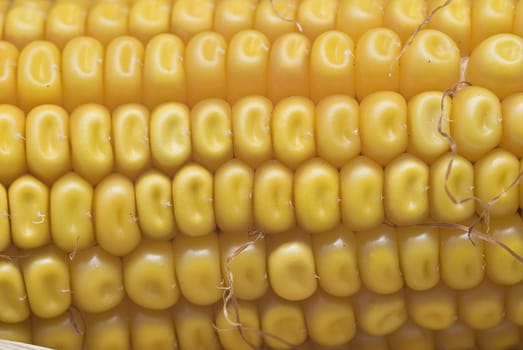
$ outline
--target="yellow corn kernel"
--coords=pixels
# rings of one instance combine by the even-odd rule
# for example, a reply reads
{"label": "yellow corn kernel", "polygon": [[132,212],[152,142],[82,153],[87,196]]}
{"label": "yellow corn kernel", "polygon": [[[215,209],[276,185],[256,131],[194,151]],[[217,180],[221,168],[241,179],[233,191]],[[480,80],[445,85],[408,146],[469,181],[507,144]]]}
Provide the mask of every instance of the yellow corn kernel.
{"label": "yellow corn kernel", "polygon": [[296,19],[302,28],[302,31],[312,42],[323,33],[334,29],[335,26],[338,0],[302,0],[299,6]]}
{"label": "yellow corn kernel", "polygon": [[[459,79],[460,69],[460,52],[458,46],[449,36],[442,32],[431,29],[418,31],[411,44],[401,57],[399,62],[400,70],[400,91],[405,98],[409,99],[414,96],[425,91],[434,90],[442,91],[454,86]],[[420,79],[413,79],[413,77],[423,77]]]}
{"label": "yellow corn kernel", "polygon": [[399,36],[403,44],[405,44],[417,27],[421,25],[426,16],[426,2],[423,0],[418,0],[406,2],[402,0],[388,0],[384,8],[383,20],[384,26],[394,30]]}
{"label": "yellow corn kernel", "polygon": [[261,0],[257,5],[255,13],[254,25],[254,29],[258,30],[266,35],[271,42],[273,42],[283,35],[290,32],[296,32],[299,30],[296,21],[296,17],[300,2],[299,0]]}
{"label": "yellow corn kernel", "polygon": [[426,91],[415,96],[408,101],[408,114],[407,119],[409,134],[407,151],[427,163],[431,163],[444,153],[449,150],[449,140],[443,136],[442,132],[449,134],[449,121],[451,98],[445,95],[443,104],[444,108],[442,112],[441,108],[443,93],[434,91]]}
{"label": "yellow corn kernel", "polygon": [[141,238],[141,233],[137,220],[134,188],[132,182],[127,178],[119,174],[111,174],[100,182],[96,187],[94,193],[94,210],[96,239],[99,245],[108,252],[117,256],[123,256],[129,253],[139,245]]}
{"label": "yellow corn kernel", "polygon": [[307,338],[307,333],[305,317],[303,310],[297,302],[289,301],[281,298],[269,292],[260,302],[259,307],[261,325],[264,341],[266,345],[273,349],[289,349],[304,343]]}
{"label": "yellow corn kernel", "polygon": [[174,325],[171,310],[152,310],[134,307],[131,312],[130,325],[131,341],[134,349],[139,350],[168,350],[177,349],[177,343]]}
{"label": "yellow corn kernel", "polygon": [[31,41],[20,53],[17,64],[17,100],[19,105],[23,110],[28,111],[32,108],[42,104],[48,103],[61,105],[62,101],[62,81],[60,69],[60,53],[58,49],[54,44],[44,41]]}
{"label": "yellow corn kernel", "polygon": [[129,317],[126,303],[123,302],[111,310],[99,313],[84,314],[84,318],[86,333],[84,344],[85,348],[89,350],[99,349],[100,350],[121,350],[131,348],[131,340],[129,324]]}
{"label": "yellow corn kernel", "polygon": [[0,251],[4,251],[10,245],[11,241],[11,237],[9,217],[8,200],[8,196],[6,188],[0,183]]}
{"label": "yellow corn kernel", "polygon": [[52,105],[41,105],[31,110],[26,117],[26,157],[29,170],[40,179],[49,184],[53,182],[59,177],[67,172],[71,167],[71,160],[70,149],[68,139],[69,134],[68,117],[66,112],[63,108]]}
{"label": "yellow corn kernel", "polygon": [[32,313],[37,316],[43,318],[50,318],[58,316],[66,311],[70,307],[72,296],[69,269],[69,265],[65,254],[62,251],[50,245],[34,251],[22,260],[22,269],[29,303]]}
{"label": "yellow corn kernel", "polygon": [[[512,94],[519,92],[523,89],[523,58],[520,53],[523,49],[523,38],[514,34],[506,33],[487,37],[473,49],[469,59],[466,74],[467,80],[474,85],[485,87],[502,99]],[[504,3],[513,2],[511,0]]]}
{"label": "yellow corn kernel", "polygon": [[398,93],[390,91],[381,91],[369,95],[361,101],[360,106],[359,120],[362,154],[374,160],[382,166],[387,164],[394,158],[402,153],[406,150],[408,141],[407,126],[407,105],[403,96]]}
{"label": "yellow corn kernel", "polygon": [[358,42],[361,36],[367,32],[375,28],[382,27],[383,21],[383,0],[342,0],[338,2],[336,25],[336,29],[348,34],[354,42]]}
{"label": "yellow corn kernel", "polygon": [[273,107],[272,101],[262,96],[252,96],[240,99],[232,105],[232,116],[231,121],[233,136],[233,140],[234,156],[253,168],[260,166],[263,162],[272,159],[272,148],[270,123]]}
{"label": "yellow corn kernel", "polygon": [[[523,281],[523,266],[514,258],[501,248],[493,244],[487,244],[485,247],[486,274],[493,283],[504,285],[512,285]],[[523,254],[523,223],[520,216],[516,214],[505,216],[499,219],[491,220],[490,225],[489,235],[499,242],[503,243],[512,249],[515,253],[519,255]]]}
{"label": "yellow corn kernel", "polygon": [[466,159],[458,155],[446,154],[439,158],[431,165],[430,172],[429,196],[430,204],[431,217],[435,220],[443,222],[451,222],[455,223],[464,221],[473,215],[475,208],[475,204],[472,199],[474,186],[474,172],[473,165]]}
{"label": "yellow corn kernel", "polygon": [[253,207],[252,200],[254,180],[254,173],[252,169],[238,159],[233,159],[222,164],[217,170],[214,177],[214,211],[216,218],[216,223],[221,231],[238,232],[246,232],[252,229],[253,225]]}
{"label": "yellow corn kernel", "polygon": [[136,37],[144,43],[147,43],[151,38],[157,34],[167,32],[170,25],[170,20],[169,16],[170,12],[170,0],[139,0],[134,2],[130,10],[128,19],[129,33]]}
{"label": "yellow corn kernel", "polygon": [[523,93],[517,93],[504,99],[501,104],[502,110],[502,116],[503,120],[502,125],[502,137],[500,146],[514,155],[519,158],[523,158],[523,120],[519,117],[523,112]]}
{"label": "yellow corn kernel", "polygon": [[69,115],[70,137],[70,143],[72,159],[72,166],[75,172],[94,185],[98,183],[112,171],[114,162],[113,148],[111,142],[111,116],[106,108],[100,105],[88,104],[77,108]]}
{"label": "yellow corn kernel", "polygon": [[68,3],[64,2],[62,3],[55,3],[50,9],[45,20],[46,20],[45,29],[45,38],[55,44],[61,49],[62,49],[68,41],[75,37],[80,36],[85,34],[85,20],[87,13],[85,6],[83,6],[77,3],[70,2]]}
{"label": "yellow corn kernel", "polygon": [[359,156],[349,161],[340,171],[340,190],[342,223],[352,230],[357,231],[368,229],[375,227],[384,221],[383,188],[384,177],[382,167],[372,160],[363,156]]}
{"label": "yellow corn kernel", "polygon": [[315,116],[315,123],[314,127],[317,151],[319,156],[336,167],[340,168],[344,165],[351,159],[357,156],[360,152],[361,142],[358,129],[358,114],[359,106],[356,100],[352,97],[339,95],[324,98],[316,105]]}
{"label": "yellow corn kernel", "polygon": [[154,239],[166,240],[172,238],[176,229],[174,219],[174,214],[172,208],[171,183],[170,179],[159,171],[154,170],[150,170],[138,178],[135,184],[136,202],[140,228],[144,236]]}
{"label": "yellow corn kernel", "polygon": [[402,291],[391,294],[376,294],[362,288],[356,295],[354,299],[354,305],[358,329],[362,330],[370,335],[385,335],[394,331],[406,322],[407,318],[407,312],[404,297]]}
{"label": "yellow corn kernel", "polygon": [[523,326],[523,299],[521,298],[521,294],[523,291],[523,283],[519,283],[512,286],[506,287],[504,296],[505,300],[505,306],[506,318],[519,326]]}
{"label": "yellow corn kernel", "polygon": [[201,305],[209,305],[218,301],[222,296],[223,292],[220,288],[220,284],[222,280],[219,244],[218,238],[216,233],[211,233],[203,236],[191,237],[184,235],[175,236],[173,243],[176,276],[179,283],[181,292],[186,300],[194,304]]}
{"label": "yellow corn kernel", "polygon": [[502,320],[504,316],[504,309],[503,290],[498,286],[485,279],[482,283],[475,287],[458,293],[458,310],[459,318],[467,325],[474,329],[486,329],[491,328],[499,324]]}
{"label": "yellow corn kernel", "polygon": [[488,329],[477,331],[476,338],[480,350],[492,350],[515,349],[521,348],[520,331],[516,325],[505,319],[496,326]]}
{"label": "yellow corn kernel", "polygon": [[473,349],[475,346],[475,338],[473,330],[471,329],[460,321],[458,321],[446,329],[435,332],[435,338],[436,346],[443,349],[450,350],[454,350]]}
{"label": "yellow corn kernel", "polygon": [[19,264],[14,260],[2,258],[0,261],[0,284],[2,287],[0,290],[0,322],[7,323],[16,323],[21,322],[28,318],[31,310],[29,308],[26,293],[26,288],[24,284],[24,279]]}
{"label": "yellow corn kernel", "polygon": [[32,322],[33,344],[55,349],[78,349],[82,347],[84,338],[84,331],[81,316],[78,311],[71,309],[70,312],[66,312],[53,318],[43,318],[33,317]]}
{"label": "yellow corn kernel", "polygon": [[311,50],[310,59],[310,96],[315,103],[328,96],[339,94],[354,96],[354,78],[355,74],[354,67],[354,44],[351,38],[343,32],[335,31],[325,31],[314,40]]}
{"label": "yellow corn kernel", "polygon": [[287,97],[294,96],[309,96],[309,69],[310,41],[305,35],[296,33],[287,33],[277,38],[272,45],[270,53],[268,73],[268,96],[273,102],[277,102]]}
{"label": "yellow corn kernel", "polygon": [[192,236],[201,236],[206,235],[214,231],[216,225],[213,204],[213,178],[211,173],[204,168],[196,164],[190,164],[185,166],[177,172],[172,182],[172,192],[175,221],[177,226],[185,235]]}
{"label": "yellow corn kernel", "polygon": [[457,307],[456,296],[453,290],[447,287],[443,284],[439,284],[429,290],[419,291],[407,290],[405,294],[407,301],[408,312],[411,319],[418,325],[429,330],[445,330],[452,326],[457,319]]}
{"label": "yellow corn kernel", "polygon": [[[62,52],[62,72],[63,94],[64,106],[70,111],[85,103],[103,103],[104,95],[104,75],[103,68],[104,48],[100,42],[91,37],[79,37],[73,39],[66,44]],[[83,88],[76,88],[79,86]]]}
{"label": "yellow corn kernel", "polygon": [[186,102],[187,98],[186,83],[186,75],[183,64],[183,60],[185,49],[184,45],[181,39],[171,34],[164,33],[155,36],[149,40],[145,49],[145,54],[143,72],[143,99],[146,106],[151,109],[161,104],[173,101]]}
{"label": "yellow corn kernel", "polygon": [[240,1],[232,0],[224,0],[216,3],[216,8],[214,9],[213,30],[222,34],[227,41],[228,41],[237,33],[254,27],[254,13],[256,9],[257,1],[255,0]]}
{"label": "yellow corn kernel", "polygon": [[214,99],[206,99],[196,104],[191,111],[191,134],[193,159],[201,164],[213,172],[222,164],[233,157],[232,133],[231,128],[231,110],[229,104],[222,100]]}
{"label": "yellow corn kernel", "polygon": [[[448,3],[444,2],[447,0],[431,0],[429,3],[428,13],[434,13],[427,24],[428,28],[434,29],[443,32],[453,39],[459,48],[462,56],[468,56],[471,47],[470,38],[472,29],[471,28],[471,0],[454,0]],[[445,7],[441,7],[444,3]]]}
{"label": "yellow corn kernel", "polygon": [[[484,247],[482,241],[474,240],[474,244],[471,243],[467,232],[458,230],[451,228],[442,227],[440,230],[440,259],[441,277],[442,281],[452,289],[463,290],[472,288],[478,285],[484,279]],[[477,226],[476,229],[481,230]]]}
{"label": "yellow corn kernel", "polygon": [[[213,32],[203,32],[194,36],[188,43],[185,50],[184,65],[186,75],[187,101],[192,106],[203,99],[212,98],[226,98],[226,52],[227,44],[224,38],[219,33]],[[181,3],[184,1],[179,1],[176,3]]]}
{"label": "yellow corn kernel", "polygon": [[155,108],[152,112],[150,119],[150,149],[153,162],[156,166],[172,176],[178,168],[190,158],[192,148],[191,143],[189,109],[184,105],[176,103],[165,103]]}
{"label": "yellow corn kernel", "polygon": [[271,121],[271,131],[275,158],[294,170],[299,164],[315,155],[316,151],[315,147],[314,126],[315,105],[309,99],[302,97],[289,97],[282,100],[275,105]]}
{"label": "yellow corn kernel", "polygon": [[388,220],[395,224],[402,225],[414,224],[422,222],[427,218],[429,210],[428,186],[429,180],[429,168],[424,162],[409,154],[403,154],[389,163],[386,167],[384,173],[384,203],[386,215]]}
{"label": "yellow corn kernel", "polygon": [[370,335],[366,333],[359,329],[355,336],[350,343],[352,349],[356,349],[379,350],[388,350],[389,348],[387,342],[387,338],[382,336],[378,336]]}
{"label": "yellow corn kernel", "polygon": [[292,201],[293,197],[293,174],[290,170],[280,163],[274,160],[270,160],[256,169],[254,181],[253,202],[255,226],[262,232],[269,233],[278,233],[286,231],[292,228],[296,224],[295,215]]}
{"label": "yellow corn kernel", "polygon": [[[243,301],[234,306],[230,305],[226,308],[227,316],[221,304],[216,313],[216,320],[215,322],[219,339],[222,346],[225,350],[248,350],[254,347],[259,348],[262,344],[262,340],[261,336],[259,314],[256,303]],[[241,335],[238,327],[231,323],[235,323],[239,322],[243,328]],[[245,330],[247,327],[249,331]]]}
{"label": "yellow corn kernel", "polygon": [[27,170],[25,143],[25,115],[19,108],[9,105],[0,105],[0,182],[6,186],[24,174]]}
{"label": "yellow corn kernel", "polygon": [[[266,260],[267,257],[265,240],[257,239],[257,237],[247,234],[241,233],[220,232],[219,237],[221,261],[221,271],[227,285],[232,287],[232,292],[235,297],[244,300],[254,300],[263,296],[266,292],[268,288]],[[231,275],[233,280],[231,283]]]}
{"label": "yellow corn kernel", "polygon": [[162,242],[145,240],[132,252],[124,257],[122,260],[124,284],[127,295],[132,301],[138,305],[148,309],[158,310],[165,309],[174,305],[180,296],[175,277],[175,272],[173,252],[171,242]]}
{"label": "yellow corn kernel", "polygon": [[299,229],[295,228],[283,234],[269,236],[267,239],[267,248],[268,252],[267,261],[267,267],[270,284],[273,291],[280,297],[291,301],[303,300],[311,296],[317,290],[317,276],[315,270],[315,265],[310,235]]}
{"label": "yellow corn kernel", "polygon": [[9,216],[10,217],[12,241],[18,248],[29,249],[40,247],[49,243],[51,238],[49,224],[49,189],[42,183],[32,176],[27,174],[16,179],[11,185],[8,190]]}
{"label": "yellow corn kernel", "polygon": [[357,43],[355,55],[355,82],[356,86],[355,90],[356,96],[360,101],[369,95],[383,90],[399,91],[399,84],[400,80],[399,69],[399,62],[398,58],[401,50],[401,41],[398,35],[393,31],[387,28],[376,28],[368,31],[363,34]]}
{"label": "yellow corn kernel", "polygon": [[143,72],[144,45],[134,37],[128,36],[120,36],[109,43],[106,48],[104,64],[104,91],[105,103],[110,110],[127,103],[142,103],[143,80],[142,78]]}
{"label": "yellow corn kernel", "polygon": [[73,301],[74,305],[84,312],[93,313],[98,313],[107,311],[118,305],[124,297],[124,293],[122,269],[121,261],[119,257],[112,255],[104,250],[99,246],[94,246],[85,250],[77,252],[70,262],[71,283],[73,290]]}
{"label": "yellow corn kernel", "polygon": [[388,336],[389,349],[394,350],[422,350],[426,349],[429,350],[434,349],[434,343],[433,334],[429,331],[420,327],[411,321],[409,320],[398,329]]}
{"label": "yellow corn kernel", "polygon": [[[234,35],[230,41],[227,52],[226,67],[227,99],[233,103],[242,98],[253,95],[265,96],[267,92],[267,78],[270,44],[268,39],[263,33],[252,30],[244,30]],[[233,1],[229,0],[225,0],[218,4],[223,4]],[[246,1],[241,1],[236,4],[244,4],[249,3]]]}
{"label": "yellow corn kernel", "polygon": [[389,337],[390,349],[434,349],[434,338],[432,334],[426,330],[418,327],[412,323],[408,323]]}
{"label": "yellow corn kernel", "polygon": [[149,119],[150,121],[149,111],[141,105],[130,104],[121,106],[115,109],[112,115],[112,135],[114,151],[115,168],[117,171],[130,178],[135,178],[146,169],[150,166],[151,156],[149,140]]}
{"label": "yellow corn kernel", "polygon": [[4,30],[4,38],[15,45],[19,49],[21,49],[33,41],[43,39],[44,35],[46,20],[46,11],[44,8],[36,6],[13,6],[5,13]]}
{"label": "yellow corn kernel", "polygon": [[0,323],[0,339],[5,340],[27,343],[32,343],[32,338],[31,319],[27,318],[26,320],[18,323]]}
{"label": "yellow corn kernel", "polygon": [[107,2],[103,1],[93,5],[89,10],[86,23],[88,36],[92,37],[101,42],[104,47],[110,43],[114,39],[120,36],[127,34],[128,28],[128,13],[129,9],[126,3],[115,1]]}
{"label": "yellow corn kernel", "polygon": [[353,307],[349,300],[344,298],[337,298],[325,293],[317,292],[311,298],[303,302],[303,306],[309,337],[318,344],[325,346],[333,346],[342,345],[351,340],[356,331],[355,317]]}
{"label": "yellow corn kernel", "polygon": [[343,297],[349,296],[357,292],[361,285],[357,263],[355,238],[353,233],[349,231],[346,227],[340,225],[334,229],[318,235],[312,235],[311,238],[316,268],[319,279],[318,283],[323,290],[332,296]]}
{"label": "yellow corn kernel", "polygon": [[451,135],[455,142],[457,147],[458,153],[471,161],[477,160],[500,143],[502,130],[501,115],[501,106],[498,98],[491,91],[481,87],[475,86],[463,88],[454,95],[450,117],[450,127]]}
{"label": "yellow corn kernel", "polygon": [[332,166],[320,158],[313,158],[301,164],[297,169],[295,173],[294,186],[294,199],[296,216],[298,224],[305,230],[312,233],[317,233],[333,229],[340,221],[339,196],[339,182],[337,170]]}
{"label": "yellow corn kernel", "polygon": [[511,32],[512,29],[515,0],[480,0],[478,1],[473,1],[473,6],[471,6],[471,26],[472,30],[471,35],[471,47],[474,48],[483,40],[493,35],[500,33]]}
{"label": "yellow corn kernel", "polygon": [[175,305],[173,313],[173,318],[177,336],[179,349],[202,349],[217,350],[221,348],[220,344],[213,327],[213,322],[212,307],[206,306],[193,305],[182,299]]}
{"label": "yellow corn kernel", "polygon": [[396,229],[383,224],[373,229],[356,233],[356,243],[358,255],[358,262],[360,274],[363,284],[372,292],[385,294],[398,292],[402,287],[404,282],[401,274],[398,250],[398,241]]}
{"label": "yellow corn kernel", "polygon": [[432,288],[438,283],[440,278],[439,265],[439,231],[435,228],[423,226],[407,226],[405,227],[398,227],[398,243],[400,262],[404,280],[406,285],[413,290],[426,290]]}
{"label": "yellow corn kernel", "polygon": [[81,177],[74,173],[67,173],[52,184],[50,195],[50,225],[52,238],[55,245],[66,252],[72,252],[78,250],[82,250],[94,244],[94,229],[92,219],[93,189],[91,185]]}
{"label": "yellow corn kernel", "polygon": [[[519,205],[518,190],[515,186],[509,187],[519,173],[519,161],[514,155],[500,148],[491,151],[485,155],[474,164],[474,182],[475,194],[483,203],[487,203],[495,198],[497,199],[488,208],[490,217],[504,217],[513,214],[517,211]],[[476,208],[479,215],[483,210],[482,206],[478,204]]]}
{"label": "yellow corn kernel", "polygon": [[214,0],[178,0],[173,3],[171,11],[171,32],[182,39],[186,43],[197,34],[212,29],[214,9],[216,5]]}
{"label": "yellow corn kernel", "polygon": [[16,47],[12,43],[3,41],[0,44],[0,49],[3,53],[0,57],[0,102],[15,105],[17,101],[17,87],[16,76],[19,53]]}

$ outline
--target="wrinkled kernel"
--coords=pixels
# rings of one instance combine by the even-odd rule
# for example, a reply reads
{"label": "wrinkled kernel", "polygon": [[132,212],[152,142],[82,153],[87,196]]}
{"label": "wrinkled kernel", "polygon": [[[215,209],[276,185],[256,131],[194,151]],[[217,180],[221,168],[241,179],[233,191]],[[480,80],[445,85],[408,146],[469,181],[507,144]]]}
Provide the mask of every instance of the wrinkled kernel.
{"label": "wrinkled kernel", "polygon": [[520,92],[523,88],[523,38],[513,34],[505,33],[488,37],[480,43],[473,49],[469,59],[466,74],[466,78],[471,84],[481,86],[490,90],[501,99],[515,93]]}
{"label": "wrinkled kernel", "polygon": [[361,150],[363,155],[372,159],[383,166],[402,153],[406,150],[408,141],[407,124],[407,104],[403,96],[398,93],[389,91],[381,91],[369,95],[361,101],[359,112],[359,123],[362,146]]}
{"label": "wrinkled kernel", "polygon": [[405,283],[401,274],[397,232],[394,228],[382,224],[376,228],[369,230],[359,232],[356,236],[356,244],[358,255],[358,263],[360,275],[363,283],[369,290],[375,293],[386,294],[398,292]]}
{"label": "wrinkled kernel", "polygon": [[458,91],[453,97],[450,118],[450,127],[451,135],[456,144],[458,153],[471,161],[476,161],[500,143],[502,136],[502,122],[501,105],[497,96],[492,92],[485,88],[477,86],[469,86]]}
{"label": "wrinkled kernel", "polygon": [[354,63],[354,44],[351,38],[343,32],[335,31],[325,31],[316,38],[312,45],[310,57],[310,94],[313,101],[317,103],[323,98],[336,94],[354,96],[354,80],[355,76]]}
{"label": "wrinkled kernel", "polygon": [[[426,29],[418,32],[407,49],[404,52],[399,60],[400,74],[400,91],[405,98],[409,99],[415,95],[422,92],[433,90],[443,91],[454,86],[459,79],[460,69],[460,52],[455,42],[447,34],[431,29]],[[419,79],[413,77],[423,77]]]}
{"label": "wrinkled kernel", "polygon": [[370,94],[380,91],[386,90],[393,91],[399,91],[400,74],[399,73],[399,62],[398,58],[401,48],[401,41],[398,35],[390,29],[379,27],[364,33],[356,44],[355,61],[355,85],[356,97],[361,101]]}

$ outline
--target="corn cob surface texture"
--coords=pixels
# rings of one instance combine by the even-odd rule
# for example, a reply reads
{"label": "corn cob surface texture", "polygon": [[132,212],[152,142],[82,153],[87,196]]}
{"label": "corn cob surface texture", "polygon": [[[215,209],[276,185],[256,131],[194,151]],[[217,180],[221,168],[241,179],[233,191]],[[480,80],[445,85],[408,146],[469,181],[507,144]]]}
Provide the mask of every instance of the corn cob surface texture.
{"label": "corn cob surface texture", "polygon": [[60,349],[391,349],[506,350],[523,348],[523,263],[516,258],[523,255],[523,184],[518,180],[523,169],[523,1],[507,0],[69,0],[0,0],[0,338]]}

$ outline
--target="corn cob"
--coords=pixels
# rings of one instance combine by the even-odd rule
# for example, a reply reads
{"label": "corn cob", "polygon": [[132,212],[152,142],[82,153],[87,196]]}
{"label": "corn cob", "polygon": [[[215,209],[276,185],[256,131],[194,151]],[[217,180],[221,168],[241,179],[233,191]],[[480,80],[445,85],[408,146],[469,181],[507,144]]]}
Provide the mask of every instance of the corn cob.
{"label": "corn cob", "polygon": [[[523,266],[515,258],[523,255],[523,186],[516,183],[523,169],[520,109],[523,105],[522,4],[515,1],[413,1],[409,8],[404,1],[304,0],[243,1],[223,0],[51,1],[17,0],[0,2],[0,64],[4,73],[0,82],[0,252],[0,338],[64,349],[173,349],[342,348],[367,349],[510,349],[520,344],[523,321]],[[459,79],[467,79],[471,86],[462,87]]]}

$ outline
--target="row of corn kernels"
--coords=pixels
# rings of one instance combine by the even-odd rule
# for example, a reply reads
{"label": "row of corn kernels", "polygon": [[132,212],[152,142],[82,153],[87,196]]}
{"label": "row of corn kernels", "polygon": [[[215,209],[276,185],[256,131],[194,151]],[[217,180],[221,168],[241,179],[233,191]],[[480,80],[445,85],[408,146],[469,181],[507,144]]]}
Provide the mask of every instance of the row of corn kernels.
{"label": "row of corn kernels", "polygon": [[62,48],[68,40],[78,36],[88,35],[106,44],[117,36],[132,35],[140,39],[144,44],[156,34],[171,33],[178,35],[186,43],[196,34],[211,30],[229,39],[239,31],[250,29],[261,31],[272,41],[285,33],[300,32],[313,41],[322,33],[331,30],[338,30],[350,35],[356,42],[366,31],[379,27],[386,27],[396,32],[404,44],[424,20],[433,13],[426,26],[450,35],[458,44],[465,56],[478,44],[490,35],[513,32],[518,35],[523,35],[523,3],[515,0],[454,0],[437,10],[446,1],[442,0],[417,0],[406,3],[401,0],[249,0],[242,1],[228,0],[223,1],[209,0],[142,0],[129,2],[125,0],[77,1],[57,1],[17,0],[11,5],[5,0],[0,5],[0,36],[12,42],[20,48],[32,41],[45,39],[52,41]]}
{"label": "row of corn kernels", "polygon": [[[502,291],[504,287],[513,288],[523,281],[523,266],[503,248],[494,244],[485,244],[477,238],[468,236],[466,229],[423,227],[394,228],[383,225],[375,229],[353,233],[342,227],[317,235],[311,235],[297,229],[278,235],[253,236],[246,233],[214,233],[197,237],[178,235],[172,240],[163,241],[122,236],[129,232],[113,232],[109,226],[97,236],[100,245],[95,245],[85,237],[54,237],[56,246],[51,245],[18,251],[11,246],[2,252],[0,279],[4,287],[1,298],[3,314],[1,322],[14,322],[28,316],[29,308],[40,317],[51,317],[66,310],[73,299],[76,306],[85,311],[96,312],[107,310],[121,300],[125,293],[137,304],[152,309],[162,309],[172,306],[181,295],[191,302],[200,305],[209,305],[221,299],[225,292],[223,287],[234,281],[231,291],[236,297],[246,300],[255,300],[261,297],[270,289],[281,298],[294,301],[305,300],[320,290],[337,297],[347,297],[366,289],[384,297],[396,294],[402,295],[404,289],[421,292],[428,291],[443,283],[453,292],[462,291],[469,298],[470,291],[483,284],[489,292]],[[489,234],[517,254],[523,255],[523,225],[519,215],[492,221]],[[117,247],[127,240],[133,241],[125,247]],[[513,293],[516,301],[521,291]],[[134,243],[131,250],[123,251]]]}
{"label": "row of corn kernels", "polygon": [[[293,345],[303,349],[320,349],[349,344],[357,349],[395,349],[399,350],[412,349],[421,350],[439,348],[450,350],[459,349],[472,349],[476,342],[480,349],[513,349],[520,341],[521,316],[508,307],[521,308],[521,302],[507,295],[507,314],[504,315],[503,294],[498,291],[493,293],[483,286],[456,296],[452,292],[440,290],[409,297],[407,306],[401,295],[377,296],[364,292],[353,300],[332,297],[323,293],[317,293],[303,302],[287,301],[269,293],[257,302],[239,301],[236,310],[231,303],[225,310],[221,302],[207,306],[194,305],[182,299],[172,308],[155,310],[140,307],[125,299],[109,310],[95,313],[77,309],[73,307],[60,314],[50,317],[33,316],[15,323],[0,323],[0,336],[5,339],[29,342],[61,349],[80,349],[85,341],[85,349],[170,349],[177,344],[182,349],[251,349],[245,340],[259,348],[264,343],[271,349],[287,349]],[[235,324],[238,313],[244,329],[243,339]],[[488,337],[499,336],[497,340]]]}
{"label": "row of corn kernels", "polygon": [[134,180],[152,165],[173,176],[181,166],[192,159],[214,173],[221,165],[235,157],[255,169],[273,158],[294,171],[306,161],[318,156],[334,167],[340,169],[360,154],[385,167],[407,151],[427,165],[433,164],[453,148],[464,161],[476,162],[499,147],[519,158],[523,157],[523,139],[521,113],[523,109],[523,94],[517,94],[500,101],[488,90],[478,87],[465,87],[451,98],[439,92],[428,92],[417,95],[407,102],[400,94],[389,91],[382,91],[371,94],[359,104],[350,96],[330,96],[315,104],[305,97],[289,97],[275,104],[263,96],[246,97],[233,104],[217,99],[206,99],[190,109],[180,103],[166,103],[150,110],[138,104],[122,105],[111,113],[105,106],[90,104],[80,106],[68,114],[61,106],[43,105],[24,113],[13,105],[0,105],[1,132],[4,150],[0,157],[0,183],[7,185],[29,170],[48,185],[72,168],[91,183],[96,184],[114,169]]}
{"label": "row of corn kernels", "polygon": [[480,159],[474,166],[463,158],[445,155],[430,167],[409,154],[401,155],[384,169],[365,156],[354,158],[339,172],[321,159],[313,158],[299,167],[295,173],[277,161],[269,161],[255,170],[235,158],[225,163],[214,174],[195,163],[184,165],[172,178],[156,170],[151,170],[138,177],[135,182],[119,173],[111,173],[94,187],[76,173],[66,173],[48,186],[29,174],[18,178],[8,187],[0,186],[0,204],[4,246],[12,240],[17,247],[30,249],[47,243],[51,237],[50,231],[59,236],[69,236],[71,231],[85,238],[103,234],[103,227],[109,226],[114,230],[127,232],[127,237],[120,238],[122,244],[112,249],[128,252],[138,243],[141,231],[145,236],[157,239],[169,238],[175,229],[188,236],[202,236],[218,230],[233,232],[249,231],[255,227],[265,233],[281,233],[298,226],[311,233],[320,233],[331,230],[341,223],[353,231],[371,230],[385,221],[397,225],[423,224],[431,220],[443,222],[461,223],[477,214],[482,215],[487,205],[490,218],[507,217],[517,212],[522,202],[522,186],[515,183],[521,170],[520,162],[512,154],[498,148]]}
{"label": "row of corn kernels", "polygon": [[204,32],[194,37],[186,46],[173,34],[162,34],[154,37],[146,47],[134,37],[126,36],[116,38],[104,48],[95,38],[79,37],[69,42],[62,51],[48,41],[33,41],[20,51],[10,42],[0,42],[1,55],[0,103],[18,104],[26,112],[39,105],[49,103],[63,105],[70,111],[84,103],[104,103],[111,109],[126,103],[142,103],[152,108],[163,102],[182,102],[192,106],[206,98],[221,98],[233,103],[247,95],[263,95],[275,103],[289,96],[308,96],[316,103],[328,96],[338,94],[357,97],[360,101],[376,91],[387,90],[400,92],[406,100],[424,91],[453,89],[462,74],[470,83],[490,89],[500,99],[523,90],[523,56],[516,54],[523,50],[523,38],[512,34],[502,34],[489,37],[474,49],[466,66],[462,64],[458,47],[449,37],[438,31],[422,30],[406,51],[402,53],[399,37],[388,29],[378,28],[366,33],[355,46],[350,37],[340,32],[325,32],[312,43],[304,36],[296,33],[283,35],[271,45],[262,33],[250,30],[237,33],[228,46],[222,36],[213,32]]}

